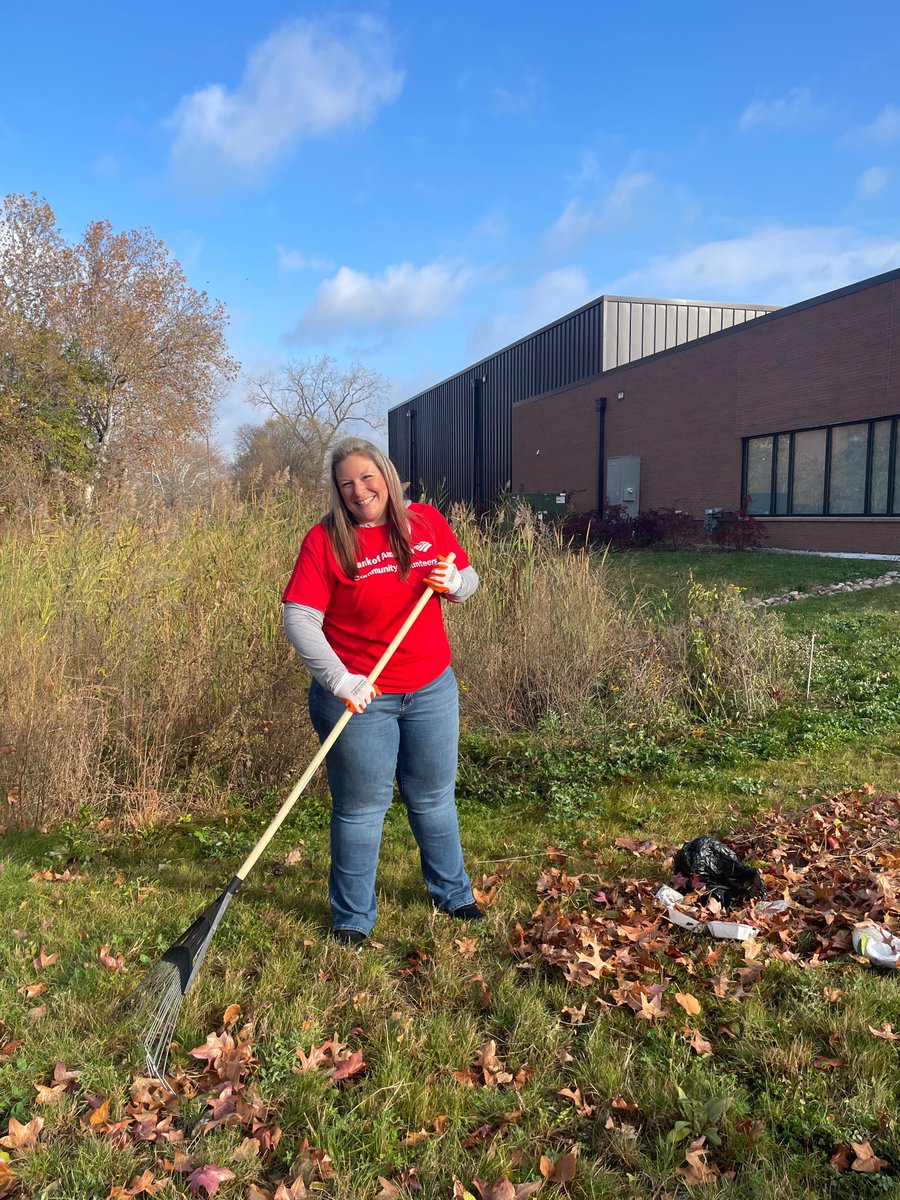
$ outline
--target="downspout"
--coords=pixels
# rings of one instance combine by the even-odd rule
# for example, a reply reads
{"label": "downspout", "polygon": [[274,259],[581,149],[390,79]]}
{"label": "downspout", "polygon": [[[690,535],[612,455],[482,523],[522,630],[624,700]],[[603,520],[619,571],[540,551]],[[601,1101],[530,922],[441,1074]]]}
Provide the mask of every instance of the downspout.
{"label": "downspout", "polygon": [[472,501],[476,513],[481,514],[484,510],[484,477],[483,454],[483,385],[485,381],[483,377],[477,377],[472,381],[473,395],[473,492]]}
{"label": "downspout", "polygon": [[606,476],[605,421],[607,402],[607,396],[602,396],[595,401],[595,407],[599,417],[598,444],[598,495],[596,511],[602,516],[606,507],[606,493],[605,482]]}

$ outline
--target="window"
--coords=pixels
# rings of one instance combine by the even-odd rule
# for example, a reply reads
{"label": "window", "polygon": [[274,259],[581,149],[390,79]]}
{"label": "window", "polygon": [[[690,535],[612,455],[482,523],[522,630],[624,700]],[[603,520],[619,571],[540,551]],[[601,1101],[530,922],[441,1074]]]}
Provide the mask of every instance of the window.
{"label": "window", "polygon": [[826,430],[814,430],[794,434],[794,457],[792,499],[792,513],[797,514],[821,514],[824,508],[825,455],[827,435]]}
{"label": "window", "polygon": [[856,424],[836,427],[832,430],[829,497],[828,509],[830,513],[841,514],[861,513],[865,511],[866,472],[869,424]]}
{"label": "window", "polygon": [[900,416],[744,439],[743,495],[749,497],[748,510],[753,515],[900,515]]}

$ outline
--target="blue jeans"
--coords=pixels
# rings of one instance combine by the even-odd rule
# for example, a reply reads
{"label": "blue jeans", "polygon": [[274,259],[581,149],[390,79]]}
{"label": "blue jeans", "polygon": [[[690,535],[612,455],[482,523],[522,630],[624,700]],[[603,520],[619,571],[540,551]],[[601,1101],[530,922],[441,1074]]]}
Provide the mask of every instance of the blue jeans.
{"label": "blue jeans", "polygon": [[[419,850],[423,879],[436,906],[447,913],[474,900],[464,865],[455,802],[459,723],[457,682],[450,666],[436,680],[414,693],[378,695],[362,713],[353,715],[325,759],[332,801],[329,891],[333,927],[369,934],[377,915],[375,880],[384,819],[392,801],[394,776]],[[314,681],[309,690],[309,712],[318,737],[323,740],[346,710],[344,704]]]}

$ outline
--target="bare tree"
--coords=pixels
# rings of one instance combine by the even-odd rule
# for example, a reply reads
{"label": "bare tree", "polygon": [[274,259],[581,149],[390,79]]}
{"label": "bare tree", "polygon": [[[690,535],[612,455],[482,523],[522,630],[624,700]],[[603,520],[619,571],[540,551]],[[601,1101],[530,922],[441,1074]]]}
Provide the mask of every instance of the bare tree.
{"label": "bare tree", "polygon": [[244,424],[235,429],[235,455],[231,466],[241,494],[246,497],[267,489],[277,480],[287,480],[298,486],[311,482],[319,483],[321,476],[321,462],[312,463],[309,458],[307,447],[298,441],[291,425],[281,417],[272,415],[260,425]]}
{"label": "bare tree", "polygon": [[336,440],[345,434],[361,430],[377,432],[382,424],[384,407],[388,394],[387,380],[375,371],[356,363],[345,369],[328,355],[316,359],[293,361],[250,381],[247,398],[255,406],[269,410],[281,423],[278,429],[279,436],[288,430],[294,442],[294,460],[308,482],[320,483],[327,453]]}

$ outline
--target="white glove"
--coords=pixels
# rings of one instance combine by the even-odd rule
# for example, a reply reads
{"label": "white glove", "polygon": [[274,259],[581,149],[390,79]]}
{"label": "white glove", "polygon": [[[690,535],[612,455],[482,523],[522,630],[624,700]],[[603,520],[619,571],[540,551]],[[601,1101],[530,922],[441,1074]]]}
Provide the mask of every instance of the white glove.
{"label": "white glove", "polygon": [[346,672],[334,690],[334,695],[343,700],[346,706],[354,713],[361,713],[375,697],[382,694],[381,689],[375,684],[370,684],[365,676]]}
{"label": "white glove", "polygon": [[424,581],[429,586],[437,593],[453,595],[459,590],[462,582],[461,574],[454,563],[447,561],[439,554],[438,561]]}

